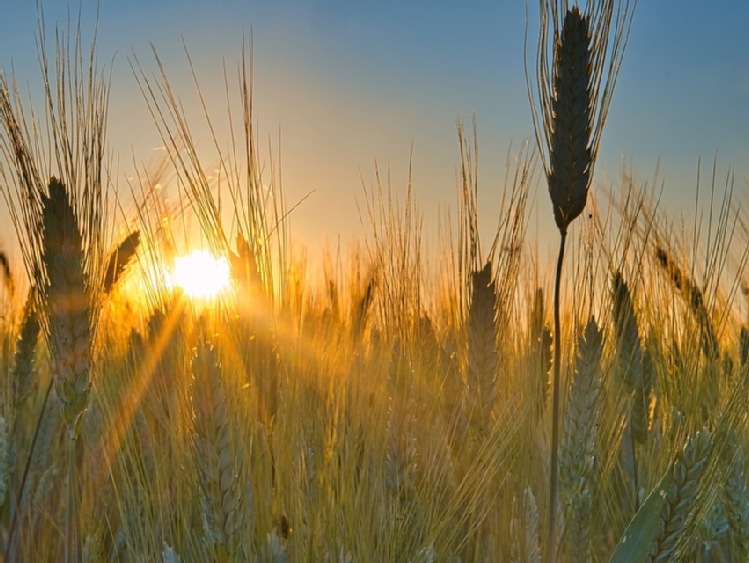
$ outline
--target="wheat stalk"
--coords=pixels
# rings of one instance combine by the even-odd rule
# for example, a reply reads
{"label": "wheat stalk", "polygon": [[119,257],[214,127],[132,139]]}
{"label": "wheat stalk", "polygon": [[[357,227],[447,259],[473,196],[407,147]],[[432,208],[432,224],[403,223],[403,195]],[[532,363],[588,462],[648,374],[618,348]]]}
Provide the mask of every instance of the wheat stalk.
{"label": "wheat stalk", "polygon": [[556,560],[556,531],[559,424],[559,397],[561,350],[561,335],[559,315],[561,278],[567,229],[571,222],[584,211],[603,129],[628,36],[632,13],[628,1],[602,0],[587,3],[584,14],[576,4],[570,8],[567,1],[540,0],[540,27],[536,66],[537,87],[533,89],[526,65],[526,76],[536,139],[547,180],[555,220],[560,233],[560,244],[557,264],[554,303],[554,374],[552,384],[551,444],[549,481],[548,530],[546,561]]}

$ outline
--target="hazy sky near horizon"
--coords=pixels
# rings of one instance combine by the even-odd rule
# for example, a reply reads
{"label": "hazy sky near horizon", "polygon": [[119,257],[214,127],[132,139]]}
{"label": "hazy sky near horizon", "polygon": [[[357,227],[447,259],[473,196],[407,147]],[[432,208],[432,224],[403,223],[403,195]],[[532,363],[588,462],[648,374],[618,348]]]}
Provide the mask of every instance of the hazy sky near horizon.
{"label": "hazy sky near horizon", "polygon": [[[186,43],[216,121],[223,123],[223,60],[233,76],[244,39],[253,33],[255,118],[265,160],[269,141],[281,163],[284,189],[289,206],[313,192],[292,215],[292,230],[315,250],[323,238],[361,236],[357,205],[364,202],[363,184],[372,185],[376,160],[384,174],[389,167],[394,189],[404,192],[411,153],[414,191],[426,221],[425,233],[435,242],[437,209],[454,205],[459,156],[455,122],[477,117],[479,148],[479,197],[483,228],[494,229],[507,155],[514,152],[533,135],[523,67],[526,2],[477,0],[420,2],[340,0],[299,0],[290,2],[166,0],[99,1],[99,61],[114,61],[109,126],[111,148],[119,156],[121,181],[132,162],[155,162],[160,141],[127,60],[134,50],[148,72],[156,70],[148,42],[154,45],[195,123],[203,123],[182,45]],[[624,158],[641,180],[650,179],[660,161],[660,178],[665,182],[664,205],[675,213],[692,214],[698,157],[703,159],[703,186],[716,153],[722,178],[731,166],[735,171],[735,187],[743,201],[749,192],[749,1],[733,0],[714,6],[692,0],[641,0],[635,13],[631,35],[603,139],[595,184],[617,183]],[[18,2],[4,8],[5,29],[0,34],[0,63],[7,73],[12,65],[21,81],[38,88],[38,67],[36,55],[37,12],[33,2]],[[67,4],[47,1],[44,6],[48,35],[56,22],[66,23]],[[544,183],[538,193],[539,222],[554,227]],[[83,0],[83,30],[92,31],[98,2]],[[529,48],[535,49],[537,1],[529,0]],[[76,19],[77,3],[69,9]],[[199,140],[210,150],[210,139]]]}

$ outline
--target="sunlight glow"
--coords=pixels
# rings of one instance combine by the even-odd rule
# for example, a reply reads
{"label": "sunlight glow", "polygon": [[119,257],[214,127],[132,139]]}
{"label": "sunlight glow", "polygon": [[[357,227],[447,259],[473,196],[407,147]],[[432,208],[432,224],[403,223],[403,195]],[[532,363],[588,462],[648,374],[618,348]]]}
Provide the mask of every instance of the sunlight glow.
{"label": "sunlight glow", "polygon": [[230,286],[230,268],[227,260],[222,257],[216,257],[205,251],[195,251],[188,255],[176,258],[174,269],[170,277],[173,285],[182,289],[187,296],[198,298],[213,298]]}

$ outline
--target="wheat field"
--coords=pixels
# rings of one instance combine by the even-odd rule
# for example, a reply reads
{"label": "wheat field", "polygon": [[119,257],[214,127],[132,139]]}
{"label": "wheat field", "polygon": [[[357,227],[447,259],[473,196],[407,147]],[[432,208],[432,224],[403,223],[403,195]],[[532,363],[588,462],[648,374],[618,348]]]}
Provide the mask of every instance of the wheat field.
{"label": "wheat field", "polygon": [[[608,191],[593,186],[594,166],[635,6],[604,0],[579,7],[542,0],[542,22],[535,68],[527,73],[537,144],[526,144],[508,161],[498,222],[489,242],[480,236],[476,136],[460,122],[456,131],[460,172],[453,218],[441,221],[432,245],[410,185],[401,193],[378,174],[363,197],[361,242],[314,259],[292,243],[292,214],[285,201],[277,164],[261,156],[253,124],[251,50],[241,50],[239,79],[230,92],[238,106],[228,147],[215,137],[220,183],[202,156],[167,71],[154,51],[155,74],[133,54],[129,63],[168,155],[124,186],[111,172],[106,140],[109,93],[107,70],[96,65],[96,44],[82,46],[79,32],[57,33],[54,45],[39,44],[45,108],[32,108],[12,78],[0,82],[0,181],[17,239],[21,260],[1,252],[0,533],[3,561],[159,561],[358,562],[749,561],[748,429],[749,324],[744,317],[749,223],[729,180],[722,186],[713,170],[710,208],[694,211],[708,220],[679,228],[659,203],[658,178],[643,183],[624,173]],[[215,296],[193,297],[164,273],[196,241],[227,264],[231,283]],[[541,263],[527,227],[535,210],[561,233],[557,268]],[[155,186],[168,181],[179,194],[177,205]]]}

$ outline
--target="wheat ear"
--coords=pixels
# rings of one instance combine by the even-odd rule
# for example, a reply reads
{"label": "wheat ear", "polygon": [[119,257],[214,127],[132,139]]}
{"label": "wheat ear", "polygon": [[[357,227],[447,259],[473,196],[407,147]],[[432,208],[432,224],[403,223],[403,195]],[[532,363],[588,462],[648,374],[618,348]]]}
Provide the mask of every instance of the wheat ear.
{"label": "wheat ear", "polygon": [[19,410],[31,394],[35,364],[35,353],[40,330],[39,319],[35,306],[36,296],[36,289],[31,288],[25,304],[19,339],[16,347],[12,380],[14,418],[17,418]]}
{"label": "wheat ear", "polygon": [[222,369],[217,350],[201,338],[192,362],[193,387],[192,392],[194,439],[201,490],[203,495],[204,523],[208,542],[217,550],[231,559],[239,557],[241,545],[241,535],[244,529],[242,502],[242,493],[236,457],[230,442],[229,405],[222,375]]}
{"label": "wheat ear", "polygon": [[10,267],[10,263],[5,252],[0,252],[0,271],[2,271],[4,278],[4,283],[10,302],[13,302],[15,298],[15,282]]}
{"label": "wheat ear", "polygon": [[726,484],[722,492],[722,501],[730,528],[739,554],[738,560],[749,561],[749,491],[747,490],[746,475],[743,460],[741,456],[742,452],[740,448],[730,466]]}
{"label": "wheat ear", "polygon": [[542,413],[548,394],[548,378],[551,370],[552,338],[551,330],[547,327],[544,321],[544,299],[543,288],[536,288],[534,299],[534,305],[531,313],[530,340],[530,352],[533,359],[532,368],[536,379],[534,401],[538,401],[538,413]]}
{"label": "wheat ear", "polygon": [[539,538],[539,514],[537,504],[532,490],[529,486],[524,489],[522,501],[518,502],[515,499],[514,508],[518,505],[519,510],[521,514],[511,522],[511,533],[513,537],[515,557],[512,559],[515,561],[522,561],[526,563],[541,563],[542,559]]}
{"label": "wheat ear", "polygon": [[595,320],[591,318],[588,322],[584,332],[579,341],[575,375],[570,392],[564,420],[564,429],[560,452],[560,486],[564,503],[566,535],[570,549],[574,546],[576,553],[575,560],[590,560],[590,532],[595,464],[595,443],[599,412],[599,400],[601,393],[601,371],[602,337]]}
{"label": "wheat ear", "polygon": [[688,440],[683,450],[672,466],[671,471],[673,480],[666,492],[666,501],[661,512],[660,523],[660,531],[657,535],[651,547],[648,561],[659,562],[670,561],[686,528],[697,494],[698,485],[712,448],[712,435],[707,429],[703,429]]}
{"label": "wheat ear", "polygon": [[49,185],[49,193],[43,195],[43,256],[48,280],[44,297],[45,311],[47,318],[52,371],[55,389],[61,401],[63,415],[67,425],[70,439],[75,439],[80,418],[88,404],[90,389],[91,341],[91,302],[83,267],[83,247],[81,233],[76,215],[71,205],[66,187],[57,178],[51,178]]}
{"label": "wheat ear", "polygon": [[487,262],[483,270],[471,273],[471,299],[468,318],[468,353],[467,390],[472,417],[478,416],[481,425],[488,421],[497,399],[497,387],[496,383],[498,362],[497,339],[497,305],[496,284],[492,277],[491,262]]}
{"label": "wheat ear", "polygon": [[701,342],[706,358],[717,359],[719,355],[719,344],[705,301],[702,291],[686,273],[681,270],[664,248],[658,247],[656,251],[656,258],[661,267],[665,270],[674,286],[682,295],[688,304],[701,329]]}
{"label": "wheat ear", "polygon": [[117,283],[127,267],[135,255],[140,244],[140,231],[134,231],[122,240],[116,249],[109,256],[102,286],[103,293],[108,294]]}

